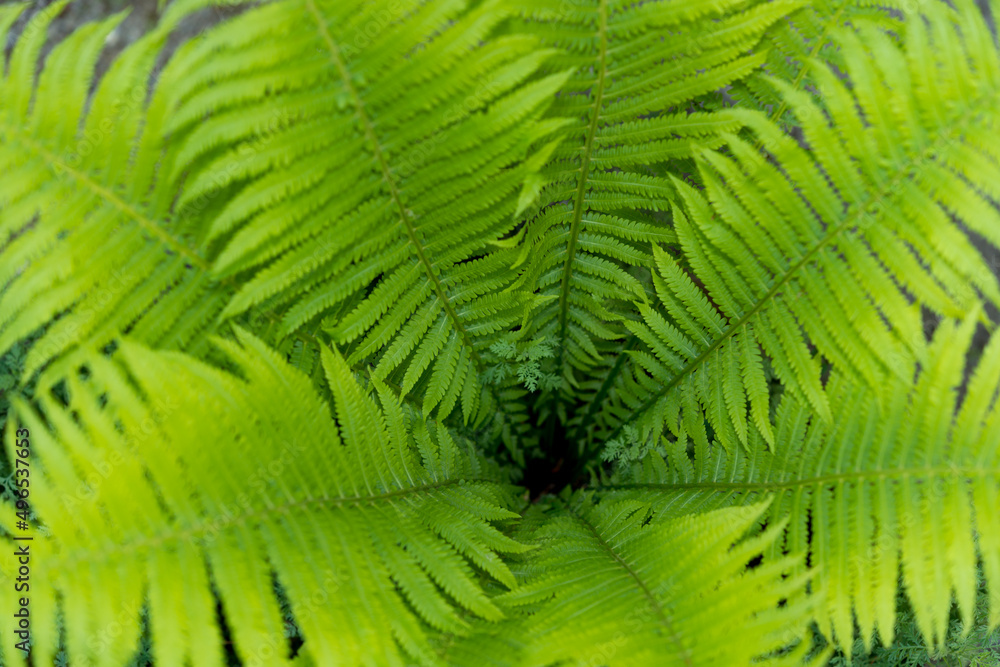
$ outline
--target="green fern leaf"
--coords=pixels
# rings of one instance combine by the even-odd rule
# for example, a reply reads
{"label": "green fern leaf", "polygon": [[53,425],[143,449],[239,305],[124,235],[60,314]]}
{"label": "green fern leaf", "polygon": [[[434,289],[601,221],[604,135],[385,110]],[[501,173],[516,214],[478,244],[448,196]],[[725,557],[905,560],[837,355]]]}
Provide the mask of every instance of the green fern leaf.
{"label": "green fern leaf", "polygon": [[[592,502],[579,492],[548,508],[534,506],[525,517],[517,535],[523,540],[539,543],[539,548],[525,555],[519,569],[525,585],[496,599],[512,613],[511,627],[491,637],[474,636],[448,655],[451,664],[477,664],[482,655],[495,655],[497,664],[531,667],[556,664],[577,665],[776,665],[818,664],[826,655],[806,660],[811,647],[805,632],[812,601],[801,597],[806,581],[801,575],[783,580],[781,573],[792,565],[790,559],[746,572],[745,564],[773,542],[782,529],[780,525],[753,539],[740,540],[765,510],[766,504],[665,521],[649,518],[649,506],[638,500]],[[499,643],[505,650],[493,652],[489,648]],[[719,618],[727,618],[733,623],[717,624]],[[796,599],[779,608],[779,601]]]}
{"label": "green fern leaf", "polygon": [[[512,498],[500,477],[444,429],[408,412],[385,386],[376,382],[378,402],[360,388],[342,357],[324,348],[322,361],[336,407],[333,416],[306,378],[258,340],[239,331],[239,342],[217,342],[243,377],[237,377],[177,353],[154,352],[129,343],[120,349],[124,365],[94,358],[89,380],[71,382],[69,408],[45,399],[42,415],[19,403],[17,423],[32,434],[32,506],[51,534],[35,543],[32,595],[35,660],[49,665],[57,647],[56,612],[64,614],[66,648],[72,664],[120,665],[126,661],[138,641],[139,615],[120,621],[120,610],[148,607],[155,664],[224,664],[220,632],[215,617],[216,596],[221,601],[240,659],[286,665],[287,648],[271,575],[280,585],[306,641],[303,649],[319,664],[436,664],[429,639],[435,629],[462,634],[473,616],[498,621],[503,612],[484,594],[473,566],[513,588],[517,581],[498,554],[522,552],[526,547],[501,534],[491,523],[518,516],[508,510]],[[106,647],[90,640],[116,621],[123,633]],[[158,388],[175,387],[166,406],[155,405]],[[4,562],[4,596],[14,589]],[[5,512],[4,529],[14,531]]]}
{"label": "green fern leaf", "polygon": [[533,318],[533,331],[557,343],[556,372],[567,376],[566,390],[571,392],[573,368],[584,371],[606,363],[614,347],[608,343],[624,337],[617,320],[630,316],[629,301],[646,299],[648,288],[629,268],[650,263],[652,243],[676,243],[676,233],[657,212],[668,211],[677,194],[669,179],[655,173],[652,166],[691,156],[692,144],[716,146],[721,132],[738,130],[739,125],[726,113],[712,114],[688,108],[696,98],[747,75],[763,62],[763,55],[753,49],[766,28],[798,7],[798,2],[768,2],[744,8],[740,2],[653,2],[636,4],[599,0],[569,4],[555,0],[522,4],[522,30],[535,32],[565,53],[550,61],[552,69],[571,68],[576,72],[563,88],[550,114],[574,119],[546,169],[547,186],[542,192],[540,209],[528,223],[521,260],[529,260],[527,282],[551,298]]}
{"label": "green fern leaf", "polygon": [[[0,351],[47,326],[28,354],[25,379],[51,360],[61,358],[67,370],[129,329],[135,338],[162,347],[197,347],[202,334],[222,309],[230,288],[211,276],[209,258],[194,246],[200,223],[199,216],[172,216],[170,206],[177,192],[155,174],[158,161],[169,161],[177,148],[165,143],[161,130],[167,112],[161,92],[179,72],[170,68],[159,74],[160,88],[150,93],[149,76],[172,29],[198,3],[182,2],[166,15],[158,27],[120,55],[90,93],[95,65],[107,38],[125,16],[87,25],[70,36],[49,53],[35,86],[35,73],[48,26],[65,2],[34,15],[18,39],[0,87],[0,169],[4,174],[0,195]],[[18,4],[0,7],[0,41],[6,42],[8,30],[26,5]]]}
{"label": "green fern leaf", "polygon": [[[604,394],[621,406],[606,412],[607,439],[618,442],[629,424],[639,441],[656,440],[664,425],[676,436],[683,427],[676,392],[692,397],[683,407],[704,413],[723,446],[747,445],[744,402],[749,400],[754,422],[770,445],[774,439],[767,424],[766,369],[755,347],[765,351],[776,378],[827,420],[832,414],[821,380],[825,363],[879,388],[892,377],[909,379],[925,353],[921,305],[946,316],[962,316],[984,299],[997,304],[1000,294],[993,273],[953,217],[1000,248],[1000,216],[989,200],[996,197],[996,152],[985,136],[995,125],[995,114],[984,113],[1000,89],[1000,59],[986,27],[967,3],[961,12],[933,4],[926,12],[936,30],[928,35],[920,17],[911,18],[905,52],[887,35],[866,27],[860,34],[836,29],[831,33],[843,52],[851,89],[821,62],[811,68],[821,102],[778,79],[770,80],[799,122],[809,151],[755,110],[730,110],[754,136],[725,135],[728,153],[703,149],[697,157],[705,191],[675,181],[686,205],[674,213],[681,253],[659,253],[654,281],[661,306],[641,306],[642,320],[626,324],[660,365],[627,365],[654,382],[608,378]],[[926,78],[931,69],[954,71],[950,90]],[[917,112],[935,105],[931,98],[957,100],[938,116]],[[718,402],[708,393],[719,382],[727,399]],[[733,356],[743,356],[741,373],[734,372]]]}
{"label": "green fern leaf", "polygon": [[[974,316],[958,326],[946,321],[939,329],[915,388],[899,380],[891,381],[882,390],[886,399],[882,408],[870,389],[837,373],[827,392],[837,421],[826,425],[800,398],[783,398],[777,414],[776,453],[768,452],[754,433],[749,450],[711,447],[695,440],[693,461],[683,447],[665,460],[653,454],[643,463],[622,470],[618,490],[611,491],[608,500],[642,499],[651,503],[656,516],[675,516],[774,498],[765,516],[768,526],[787,521],[783,545],[779,540],[768,556],[780,557],[782,552],[807,553],[816,574],[813,591],[824,598],[824,612],[818,617],[822,631],[844,647],[852,646],[855,622],[868,650],[875,630],[887,646],[893,642],[897,585],[900,576],[927,644],[939,646],[946,636],[953,591],[965,628],[971,627],[975,598],[977,560],[981,561],[994,602],[1000,586],[1000,530],[995,511],[1000,491],[1000,406],[997,402],[1000,373],[1000,335],[994,335],[979,363],[959,411],[955,411],[956,389],[962,382],[963,361],[976,325]],[[990,602],[990,627],[1000,623],[1000,605]]]}
{"label": "green fern leaf", "polygon": [[[373,3],[288,0],[239,16],[185,55],[185,65],[198,72],[173,91],[179,110],[170,123],[172,133],[193,128],[174,168],[175,178],[196,164],[180,202],[182,207],[234,187],[238,189],[211,223],[204,247],[222,249],[212,269],[219,278],[238,276],[243,286],[225,308],[224,318],[258,307],[280,313],[283,337],[321,319],[327,335],[344,347],[352,366],[373,363],[372,376],[395,383],[404,395],[417,391],[425,410],[440,408],[444,417],[460,402],[464,420],[479,423],[501,403],[493,388],[481,384],[484,350],[535,306],[536,297],[513,284],[517,276],[509,273],[514,250],[494,246],[513,230],[521,189],[530,178],[531,163],[523,160],[530,145],[551,133],[558,124],[534,122],[565,77],[564,73],[526,82],[552,54],[527,37],[511,35],[483,42],[508,11],[494,0],[469,9],[464,2],[423,2],[386,8]],[[457,386],[459,401],[441,390]]]}

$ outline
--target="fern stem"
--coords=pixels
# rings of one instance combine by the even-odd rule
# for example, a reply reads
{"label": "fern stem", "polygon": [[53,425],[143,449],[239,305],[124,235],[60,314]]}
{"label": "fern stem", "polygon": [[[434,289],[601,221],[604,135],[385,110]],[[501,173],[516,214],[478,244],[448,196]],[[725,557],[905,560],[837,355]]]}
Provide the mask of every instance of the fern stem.
{"label": "fern stem", "polygon": [[181,241],[170,234],[154,221],[148,218],[109,189],[96,182],[83,172],[67,164],[56,155],[28,137],[19,137],[7,131],[7,138],[22,144],[41,158],[57,171],[62,171],[112,205],[137,223],[169,248],[188,259],[190,263],[207,272],[211,267],[208,261]]}
{"label": "fern stem", "polygon": [[[495,484],[495,480],[477,477],[471,478],[451,479],[383,493],[363,496],[311,498],[274,505],[259,511],[245,513],[227,520],[225,527],[241,525],[251,520],[263,520],[267,518],[288,514],[292,510],[302,509],[311,505],[337,507],[348,505],[366,504],[418,495],[422,493],[461,485],[482,483]],[[182,540],[190,542],[205,534],[219,531],[218,520],[211,517],[193,526],[151,536],[134,542],[113,544],[111,548],[101,549],[96,546],[89,547],[83,557],[68,554],[53,561],[53,567],[60,568],[83,561],[94,561],[103,556],[108,557],[141,550],[151,546],[160,546],[167,542]]]}
{"label": "fern stem", "polygon": [[316,23],[321,37],[326,44],[333,62],[355,106],[357,116],[372,150],[408,235],[412,246],[448,317],[470,351],[470,355],[478,373],[482,372],[481,359],[468,333],[453,307],[428,257],[407,209],[403,203],[401,194],[389,168],[363,99],[353,84],[351,75],[341,54],[340,48],[330,34],[313,0],[306,0],[306,4]]}
{"label": "fern stem", "polygon": [[618,554],[611,545],[606,542],[592,524],[582,516],[567,502],[561,501],[569,514],[587,528],[597,542],[614,560],[618,565],[628,573],[649,601],[650,605],[666,629],[671,639],[677,646],[685,665],[692,666],[693,662],[689,651],[685,647],[679,635],[653,593],[634,569],[624,560]]}
{"label": "fern stem", "polygon": [[561,375],[564,355],[568,315],[568,303],[573,264],[581,225],[593,144],[599,122],[605,83],[607,44],[607,11],[606,0],[599,0],[599,50],[598,77],[594,87],[593,111],[587,133],[580,168],[579,181],[575,198],[572,222],[560,289],[559,312],[558,354],[556,366]]}
{"label": "fern stem", "polygon": [[970,479],[978,477],[1000,477],[1000,469],[986,470],[979,468],[967,468],[951,466],[925,467],[885,470],[861,470],[782,482],[697,482],[609,484],[597,487],[597,491],[605,491],[635,489],[649,489],[672,490],[690,489],[750,491],[767,491],[797,489],[806,487],[837,483],[906,478],[924,479],[949,476]]}

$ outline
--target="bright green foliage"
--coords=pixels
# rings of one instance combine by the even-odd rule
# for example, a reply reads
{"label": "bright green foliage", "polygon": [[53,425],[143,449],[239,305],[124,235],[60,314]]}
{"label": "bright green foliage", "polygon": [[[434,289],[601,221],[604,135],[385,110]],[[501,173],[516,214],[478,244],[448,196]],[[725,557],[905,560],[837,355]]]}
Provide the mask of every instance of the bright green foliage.
{"label": "bright green foliage", "polygon": [[[612,482],[611,500],[640,499],[651,504],[657,516],[682,516],[691,512],[773,498],[768,522],[788,521],[784,548],[794,553],[809,553],[810,564],[818,569],[813,589],[825,597],[825,612],[817,618],[824,633],[848,645],[856,622],[867,647],[876,628],[884,642],[892,642],[897,581],[901,577],[923,635],[937,644],[946,636],[951,600],[940,592],[953,590],[965,628],[971,627],[976,589],[976,562],[980,559],[991,592],[1000,589],[1000,519],[994,509],[1000,505],[1000,406],[996,396],[1000,367],[1000,336],[995,335],[982,357],[954,421],[955,390],[962,380],[963,362],[975,322],[971,318],[959,327],[944,323],[937,333],[927,363],[912,391],[899,380],[887,384],[881,409],[873,392],[839,374],[828,382],[831,408],[838,418],[831,426],[813,418],[808,404],[793,398],[783,399],[776,418],[777,453],[772,454],[756,436],[748,451],[740,447],[730,450],[695,440],[689,456],[686,437],[670,445],[667,461],[654,453]],[[1000,623],[1000,607],[990,604],[990,626]]]}
{"label": "bright green foliage", "polygon": [[525,183],[543,156],[525,161],[524,154],[560,124],[534,122],[567,75],[557,73],[537,81],[526,81],[552,53],[527,36],[513,35],[482,44],[482,39],[510,10],[495,0],[465,12],[463,1],[424,3],[420,8],[355,1],[331,3],[305,1],[277,3],[235,19],[184,55],[182,64],[191,74],[171,91],[181,108],[168,125],[171,132],[192,131],[173,173],[196,166],[177,205],[194,207],[200,199],[239,188],[212,221],[201,241],[206,248],[222,248],[213,267],[219,279],[238,277],[241,287],[222,315],[236,315],[256,306],[280,314],[282,335],[321,319],[332,340],[343,346],[350,363],[373,361],[373,376],[393,381],[405,396],[420,384],[423,408],[447,416],[460,401],[465,420],[490,416],[509,398],[482,384],[483,354],[498,333],[518,323],[538,298],[526,289],[510,289],[516,275],[506,270],[514,260],[515,249],[498,249],[494,243],[512,230]]}
{"label": "bright green foliage", "polygon": [[830,37],[841,28],[875,26],[891,34],[905,29],[905,16],[916,7],[907,0],[878,2],[870,0],[813,0],[768,31],[763,42],[768,48],[765,68],[735,83],[728,93],[742,105],[765,110],[772,119],[794,124],[794,118],[786,115],[787,103],[767,81],[767,72],[791,83],[795,88],[804,88],[816,84],[812,74],[813,68],[821,69],[820,63],[830,63],[842,69],[844,64],[843,54]]}
{"label": "bright green foliage", "polygon": [[[183,17],[182,6],[165,17],[160,26],[118,58],[88,101],[94,66],[107,37],[125,16],[79,29],[50,54],[35,87],[31,82],[49,22],[60,5],[34,16],[17,43],[0,84],[0,168],[3,174],[1,233],[4,241],[0,280],[6,287],[0,299],[0,349],[4,350],[60,315],[29,352],[25,373],[29,376],[42,365],[60,356],[72,365],[103,347],[128,328],[134,338],[159,346],[198,349],[198,334],[220,311],[226,289],[212,278],[208,259],[191,248],[188,237],[196,232],[195,219],[176,217],[166,222],[176,191],[156,175],[158,161],[171,162],[177,144],[165,148],[161,129],[167,111],[161,91],[146,103],[148,76],[173,26]],[[7,31],[25,5],[5,5],[0,8],[0,41],[6,41]],[[170,72],[161,75],[159,92],[170,86]]]}
{"label": "bright green foliage", "polygon": [[[765,509],[761,506],[719,510],[701,516],[650,522],[649,506],[639,500],[612,500],[594,504],[581,493],[565,496],[547,511],[536,504],[524,517],[517,536],[540,546],[527,554],[518,571],[525,585],[498,598],[499,604],[524,618],[505,635],[510,658],[496,662],[513,665],[585,664],[630,665],[742,665],[767,654],[756,665],[799,665],[811,646],[789,629],[806,613],[811,602],[800,598],[806,579],[780,577],[793,564],[787,560],[745,572],[747,563],[771,544],[782,529],[779,525],[749,540],[738,541]],[[796,596],[798,603],[777,608],[779,601]],[[463,646],[471,661],[477,653]],[[727,625],[712,622],[726,617]]]}
{"label": "bright green foliage", "polygon": [[699,96],[718,89],[751,72],[763,61],[761,53],[750,51],[766,29],[797,6],[795,1],[757,3],[749,10],[744,2],[689,0],[637,4],[607,0],[589,0],[579,3],[527,0],[521,4],[526,28],[565,52],[550,62],[551,69],[572,68],[574,75],[563,87],[550,115],[574,119],[543,173],[548,184],[541,194],[541,210],[527,227],[521,260],[529,263],[525,278],[551,301],[532,318],[534,331],[558,342],[557,373],[574,376],[563,364],[586,371],[604,358],[598,345],[621,338],[617,312],[632,310],[631,302],[647,298],[644,284],[629,268],[651,263],[650,244],[676,242],[676,231],[649,212],[668,210],[675,190],[668,179],[651,173],[652,166],[690,155],[693,137],[706,146],[717,146],[719,132],[736,130],[739,124],[726,114],[688,113],[684,109]]}
{"label": "bright green foliage", "polygon": [[[296,622],[310,638],[310,653],[322,664],[405,665],[393,637],[415,657],[429,654],[428,628],[453,632],[469,625],[461,611],[495,621],[503,615],[482,591],[471,564],[512,588],[516,579],[498,555],[526,550],[489,523],[511,518],[512,496],[494,468],[483,463],[446,429],[415,419],[381,383],[377,403],[359,388],[341,356],[325,350],[322,361],[334,400],[333,415],[306,378],[256,339],[240,333],[240,343],[219,342],[244,379],[175,353],[157,353],[128,344],[119,352],[124,364],[94,363],[90,379],[70,383],[70,409],[44,400],[41,416],[22,406],[17,427],[30,428],[35,463],[33,504],[51,535],[36,545],[32,592],[37,660],[48,665],[56,649],[56,594],[68,619],[66,641],[69,655],[85,663],[120,666],[134,650],[139,625],[130,622],[128,633],[96,653],[91,638],[117,619],[121,609],[141,609],[146,598],[157,664],[218,663],[221,647],[210,580],[221,600],[242,659],[274,653],[283,624],[271,585],[271,568],[287,594]],[[175,387],[164,406],[153,403],[157,387]],[[12,581],[4,581],[3,595],[13,592]]]}
{"label": "bright green foliage", "polygon": [[[974,47],[993,43],[986,26],[968,19],[960,33],[940,8],[931,15],[938,29],[930,42],[917,21],[905,52],[894,46],[888,36],[866,30],[862,36],[836,31],[852,88],[824,65],[814,66],[818,100],[779,79],[769,79],[801,126],[808,150],[756,111],[728,110],[752,132],[744,138],[727,133],[727,153],[705,149],[696,156],[705,194],[677,181],[684,207],[675,211],[674,226],[680,238],[680,256],[658,252],[654,281],[660,306],[639,305],[643,321],[626,324],[646,348],[630,351],[636,376],[617,379],[617,400],[605,408],[612,441],[629,425],[631,440],[657,438],[664,424],[676,436],[684,428],[693,439],[703,439],[702,411],[724,446],[745,445],[752,423],[773,448],[775,439],[769,424],[765,374],[758,347],[766,354],[785,389],[807,400],[817,414],[828,421],[832,415],[822,384],[820,359],[809,351],[814,345],[825,360],[879,388],[892,376],[908,379],[925,352],[920,305],[946,316],[960,316],[977,302],[977,290],[995,304],[1000,296],[993,273],[951,216],[1000,246],[1000,216],[987,197],[998,196],[996,117],[980,109],[993,108],[1000,90],[1000,58],[995,50]],[[933,114],[938,98],[957,101]],[[707,294],[695,285],[685,266],[706,286]],[[930,71],[950,72],[948,78],[928,77]],[[771,159],[754,148],[762,143]]]}
{"label": "bright green foliage", "polygon": [[[853,646],[853,659],[874,667],[903,667],[915,665],[933,665],[937,667],[994,667],[1000,658],[1000,628],[990,629],[987,618],[989,602],[986,593],[985,582],[981,581],[977,599],[974,628],[964,627],[956,614],[952,614],[947,641],[936,649],[929,649],[924,643],[913,612],[904,598],[899,599],[899,609],[894,643],[888,646],[876,646],[870,653],[859,638]],[[831,667],[842,667],[851,663],[846,654],[841,650],[830,660]]]}
{"label": "bright green foliage", "polygon": [[[49,24],[63,4],[19,22],[28,4],[0,4],[0,40],[13,46],[0,80],[0,336],[5,482],[0,509],[0,614],[16,609],[14,538],[32,524],[32,665],[266,665],[810,665],[893,643],[901,598],[910,630],[934,653],[950,642],[949,629],[986,636],[1000,624],[1000,336],[994,332],[1000,285],[981,248],[1000,249],[1000,49],[990,23],[971,0],[647,0],[176,0],[163,3],[158,27],[99,70],[100,53],[125,16],[85,25],[45,52]],[[174,30],[216,4],[237,8],[229,19],[175,49]],[[16,516],[17,456],[29,459],[29,507]],[[2,665],[28,664],[4,634]]]}

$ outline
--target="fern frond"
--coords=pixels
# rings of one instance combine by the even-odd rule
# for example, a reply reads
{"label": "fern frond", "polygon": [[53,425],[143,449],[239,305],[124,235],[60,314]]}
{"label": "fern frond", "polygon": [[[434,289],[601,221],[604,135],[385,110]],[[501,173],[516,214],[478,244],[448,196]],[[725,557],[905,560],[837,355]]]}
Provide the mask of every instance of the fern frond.
{"label": "fern frond", "polygon": [[[785,665],[818,664],[805,658],[811,647],[806,632],[812,602],[801,595],[807,580],[802,576],[782,578],[792,559],[774,561],[763,567],[747,570],[747,564],[771,544],[781,531],[780,525],[753,539],[741,539],[766,509],[765,504],[664,521],[649,517],[649,507],[640,501],[605,501],[595,504],[580,492],[553,503],[551,507],[532,506],[518,530],[519,539],[539,543],[539,548],[526,554],[517,572],[524,582],[518,590],[498,596],[497,602],[516,616],[494,637],[473,637],[454,648],[448,659],[454,664],[476,664],[480,655],[495,655],[493,664],[532,667],[559,665]],[[505,651],[489,651],[484,647],[500,641]],[[797,599],[778,608],[780,601]]]}
{"label": "fern frond", "polygon": [[[990,597],[988,627],[1000,627],[1000,334],[989,318],[1000,305],[1000,285],[981,253],[982,241],[1000,249],[1000,47],[973,0],[407,0],[248,0],[234,18],[175,48],[176,29],[200,9],[244,0],[160,0],[161,23],[95,74],[124,15],[80,27],[41,59],[60,0],[22,27],[23,4],[0,3],[0,40],[13,51],[0,76],[0,420],[6,451],[0,462],[0,608],[21,608],[17,546],[31,538],[31,656],[0,643],[0,663],[23,665],[271,665],[796,665],[827,661],[833,649],[891,641],[902,594],[931,650],[946,644],[952,610],[972,629],[980,588]],[[981,354],[970,342],[983,324],[992,338]],[[834,643],[823,653],[811,641],[815,626]]]}
{"label": "fern frond", "polygon": [[549,63],[552,69],[572,68],[574,74],[560,92],[550,114],[572,119],[543,174],[548,184],[542,192],[539,209],[528,222],[521,259],[528,264],[527,282],[549,299],[532,319],[533,330],[557,344],[556,372],[567,377],[566,391],[573,391],[572,369],[586,370],[605,362],[614,341],[624,337],[619,319],[633,316],[630,302],[648,298],[644,272],[632,269],[651,262],[651,245],[676,243],[677,237],[665,216],[677,192],[669,179],[657,174],[654,166],[691,156],[692,144],[718,146],[720,133],[737,131],[739,125],[732,117],[691,107],[694,100],[750,73],[764,61],[764,55],[753,48],[766,28],[799,6],[794,0],[763,3],[682,1],[634,3],[598,0],[576,3],[547,0],[520,3],[523,22],[516,29],[534,32],[563,51]]}
{"label": "fern frond", "polygon": [[222,312],[225,318],[256,308],[279,313],[284,336],[319,322],[357,368],[371,363],[373,377],[396,383],[404,396],[414,392],[427,412],[437,408],[443,418],[460,402],[465,421],[480,422],[503,404],[495,388],[482,384],[485,350],[531,311],[538,297],[515,286],[513,249],[500,247],[512,228],[537,160],[525,160],[529,147],[549,135],[559,122],[536,122],[566,75],[558,73],[528,82],[552,53],[527,36],[510,35],[484,40],[508,14],[503,3],[492,0],[469,7],[461,1],[404,4],[310,0],[286,0],[248,12],[215,31],[212,38],[183,55],[185,65],[197,73],[172,90],[179,109],[168,126],[172,132],[191,132],[170,174],[176,179],[191,171],[179,206],[234,189],[203,241],[203,248],[221,248],[213,269],[216,276],[238,278],[243,286]]}
{"label": "fern frond", "polygon": [[767,48],[766,61],[761,70],[766,76],[755,73],[733,84],[727,92],[730,98],[741,107],[758,109],[767,112],[769,117],[780,124],[795,124],[795,118],[787,115],[787,103],[767,81],[768,77],[778,78],[788,83],[796,90],[809,90],[816,84],[811,74],[812,68],[825,63],[843,69],[843,52],[832,37],[837,30],[856,29],[865,24],[900,36],[905,31],[905,21],[900,18],[913,9],[912,3],[847,0],[811,0],[802,7],[767,30],[761,45]]}
{"label": "fern frond", "polygon": [[[25,370],[27,377],[52,360],[63,356],[67,369],[75,363],[65,354],[74,352],[78,360],[104,347],[124,331],[153,346],[196,348],[203,333],[223,307],[229,288],[212,277],[209,258],[193,245],[201,222],[198,215],[174,216],[170,209],[177,192],[157,175],[157,165],[178,151],[162,135],[167,112],[161,91],[170,85],[177,70],[162,71],[158,90],[150,92],[150,75],[172,29],[187,15],[184,10],[206,4],[185,2],[169,11],[157,28],[119,55],[90,94],[95,66],[107,38],[125,16],[83,26],[51,51],[35,84],[39,55],[51,22],[65,2],[34,15],[20,34],[0,83],[0,281],[0,351],[46,326],[43,335],[30,350]],[[0,41],[7,43],[7,30],[26,5],[20,4],[0,7]]]}
{"label": "fern frond", "polygon": [[637,498],[651,503],[657,516],[673,516],[757,502],[764,497],[775,497],[766,515],[766,524],[787,523],[784,540],[769,554],[806,553],[816,574],[812,591],[824,596],[824,612],[818,616],[823,633],[850,649],[856,624],[868,649],[875,629],[886,646],[893,641],[897,582],[901,580],[928,645],[939,646],[946,636],[953,591],[965,628],[971,627],[975,599],[977,558],[982,564],[990,592],[990,627],[1000,625],[1000,526],[996,511],[1000,497],[1000,335],[993,336],[972,376],[960,408],[956,410],[956,390],[962,384],[964,363],[976,322],[971,317],[960,325],[948,321],[941,325],[915,387],[901,380],[886,380],[881,408],[873,390],[837,372],[830,380],[827,394],[837,421],[826,425],[803,400],[789,396],[781,400],[776,421],[777,453],[768,452],[759,435],[752,433],[750,449],[710,447],[699,441],[670,443],[667,460],[655,454],[638,464],[622,469],[621,484],[609,497],[622,502]]}
{"label": "fern frond", "polygon": [[[627,325],[645,346],[632,352],[628,375],[617,378],[604,415],[609,440],[655,441],[665,422],[669,430],[704,442],[703,412],[723,445],[747,444],[747,403],[755,425],[771,444],[763,350],[776,378],[827,420],[832,414],[821,380],[824,363],[879,387],[891,377],[910,378],[925,352],[921,306],[951,318],[968,312],[983,299],[995,305],[1000,298],[996,277],[959,223],[1000,248],[1000,215],[994,207],[1000,172],[993,134],[997,126],[996,102],[1000,89],[1000,58],[987,26],[971,3],[963,3],[960,11],[936,4],[910,19],[905,49],[877,30],[835,31],[851,86],[820,62],[811,69],[818,83],[816,99],[775,78],[770,81],[798,119],[809,151],[755,110],[730,110],[754,136],[726,136],[726,152],[704,150],[697,156],[704,192],[676,181],[686,206],[674,216],[682,252],[657,255],[659,306],[639,305],[644,320]],[[927,73],[950,72],[946,78]]]}
{"label": "fern frond", "polygon": [[[51,534],[33,543],[32,615],[35,663],[50,664],[59,641],[56,610],[64,614],[66,648],[72,664],[122,665],[136,646],[140,624],[138,615],[122,622],[119,610],[148,608],[155,664],[225,665],[215,607],[219,597],[239,657],[248,664],[287,664],[287,649],[274,585],[279,586],[306,641],[302,649],[318,664],[395,665],[436,663],[428,638],[440,630],[461,634],[475,617],[498,620],[503,614],[482,590],[479,571],[512,588],[517,582],[498,554],[525,550],[491,524],[518,516],[507,509],[513,501],[498,472],[467,450],[447,430],[408,411],[376,380],[377,401],[362,390],[339,354],[324,348],[322,361],[334,402],[334,415],[307,378],[255,338],[238,331],[239,342],[218,341],[240,377],[176,353],[156,352],[124,342],[120,364],[95,356],[87,380],[71,379],[69,407],[43,397],[41,414],[18,404],[18,428],[29,428],[32,454],[32,507]],[[96,641],[101,629],[120,622],[123,634],[107,647]],[[4,530],[13,531],[5,511]]]}

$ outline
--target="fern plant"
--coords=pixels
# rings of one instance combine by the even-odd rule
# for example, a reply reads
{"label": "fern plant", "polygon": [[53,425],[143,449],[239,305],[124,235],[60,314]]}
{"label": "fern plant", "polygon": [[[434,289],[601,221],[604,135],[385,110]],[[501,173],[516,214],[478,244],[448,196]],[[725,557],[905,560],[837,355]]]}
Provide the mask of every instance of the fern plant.
{"label": "fern plant", "polygon": [[[854,0],[311,0],[162,2],[158,25],[103,67],[100,55],[125,14],[83,26],[53,46],[47,30],[68,0],[35,12],[25,3],[0,4],[0,37],[11,46],[0,79],[0,345],[5,410],[0,604],[5,618],[27,608],[0,644],[2,665],[777,665],[838,664],[878,656],[955,654],[1000,625],[1000,341],[994,332],[1000,284],[982,249],[1000,248],[1000,54],[993,19],[970,0],[877,3]],[[178,27],[225,3],[232,18],[176,46]]]}

